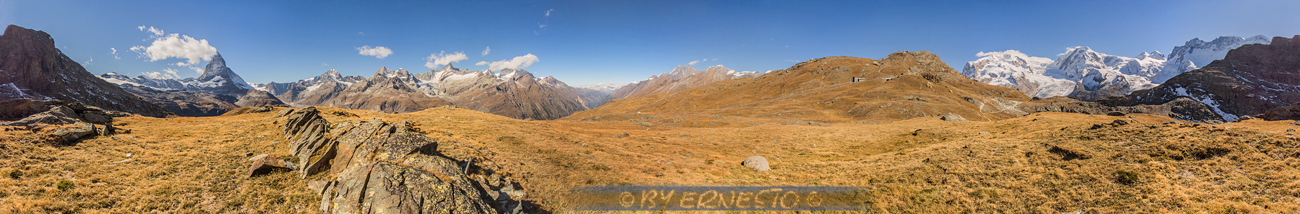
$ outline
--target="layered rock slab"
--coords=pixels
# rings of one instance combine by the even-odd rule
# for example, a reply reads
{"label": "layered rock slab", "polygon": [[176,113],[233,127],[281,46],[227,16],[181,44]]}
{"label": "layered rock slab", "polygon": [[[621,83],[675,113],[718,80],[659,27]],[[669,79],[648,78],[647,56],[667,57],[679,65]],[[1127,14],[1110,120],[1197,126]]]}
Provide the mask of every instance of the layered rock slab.
{"label": "layered rock slab", "polygon": [[292,111],[284,127],[286,137],[291,139],[291,152],[297,156],[304,176],[325,172],[330,179],[321,189],[322,201],[320,209],[328,213],[497,213],[457,165],[455,161],[436,153],[437,141],[411,131],[413,126],[405,122],[391,124],[378,120],[335,124],[332,130],[330,123],[320,116],[317,109],[310,107]]}

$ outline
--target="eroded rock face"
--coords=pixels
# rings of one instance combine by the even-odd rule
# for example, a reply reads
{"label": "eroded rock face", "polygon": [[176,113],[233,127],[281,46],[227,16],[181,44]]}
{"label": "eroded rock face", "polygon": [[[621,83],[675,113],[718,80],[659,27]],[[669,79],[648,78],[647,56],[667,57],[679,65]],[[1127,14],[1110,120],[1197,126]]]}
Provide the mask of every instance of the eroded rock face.
{"label": "eroded rock face", "polygon": [[290,139],[291,153],[298,157],[301,171],[305,176],[324,172],[334,176],[321,189],[322,198],[321,209],[327,213],[497,213],[490,202],[484,199],[476,185],[464,174],[455,161],[436,152],[437,141],[411,131],[413,127],[404,121],[393,125],[380,120],[336,124],[333,129],[316,108],[310,107],[292,111],[284,127],[285,136]]}
{"label": "eroded rock face", "polygon": [[298,168],[301,169],[302,177],[320,172],[325,162],[333,158],[334,152],[333,146],[337,143],[326,136],[329,128],[329,122],[319,115],[319,111],[313,107],[309,107],[291,113],[284,127],[284,135],[290,144],[290,153],[298,158]]}

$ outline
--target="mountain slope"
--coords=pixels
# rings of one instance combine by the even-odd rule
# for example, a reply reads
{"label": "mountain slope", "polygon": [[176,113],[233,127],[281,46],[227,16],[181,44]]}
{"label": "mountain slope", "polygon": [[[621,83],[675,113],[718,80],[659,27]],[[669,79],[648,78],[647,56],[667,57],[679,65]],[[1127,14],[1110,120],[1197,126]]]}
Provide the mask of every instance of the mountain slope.
{"label": "mountain slope", "polygon": [[[678,115],[704,115],[731,116],[827,122],[872,121],[889,121],[920,117],[929,117],[955,113],[972,120],[993,120],[1013,117],[1025,114],[1011,105],[993,105],[999,103],[1028,101],[1029,97],[1008,88],[996,87],[970,80],[948,67],[934,54],[923,52],[896,52],[881,60],[852,57],[826,57],[799,63],[787,69],[771,72],[757,77],[722,81],[673,93],[651,95],[614,101],[594,110],[580,112],[568,118],[578,120],[621,120]],[[866,79],[854,83],[853,77]],[[708,125],[703,123],[684,126]],[[718,121],[710,124],[730,122]]]}
{"label": "mountain slope", "polygon": [[1083,46],[1070,48],[1058,58],[1054,60],[1046,58],[1028,56],[1018,51],[1012,50],[997,52],[981,52],[976,55],[982,58],[967,63],[963,69],[962,74],[970,78],[987,83],[1012,88],[1034,97],[1068,96],[1085,100],[1095,100],[1113,96],[1127,95],[1133,91],[1152,87],[1176,75],[1196,68],[1215,59],[1221,59],[1227,50],[1246,44],[1269,43],[1262,35],[1248,38],[1225,36],[1209,42],[1193,39],[1180,46],[1175,47],[1167,59],[1160,51],[1144,52],[1134,57],[1124,57],[1100,53]]}
{"label": "mountain slope", "polygon": [[705,85],[719,81],[759,76],[760,74],[756,72],[737,72],[719,65],[710,67],[703,71],[698,70],[688,65],[676,67],[673,71],[652,76],[646,80],[622,86],[610,93],[610,99],[623,99],[648,95],[652,94],[671,93]]}
{"label": "mountain slope", "polygon": [[1226,121],[1235,121],[1241,116],[1262,114],[1271,109],[1288,106],[1300,101],[1300,34],[1292,38],[1274,37],[1270,44],[1254,44],[1244,45],[1228,52],[1224,59],[1214,61],[1202,68],[1180,74],[1151,89],[1136,91],[1129,95],[1100,101],[1112,106],[1161,103],[1181,97],[1188,97],[1210,106]]}
{"label": "mountain slope", "polygon": [[55,46],[53,37],[44,32],[24,28],[10,24],[0,36],[0,99],[20,98],[59,99],[78,102],[110,110],[130,112],[146,116],[161,117],[171,114],[166,109],[142,99],[109,82],[96,77],[79,64],[65,55]]}

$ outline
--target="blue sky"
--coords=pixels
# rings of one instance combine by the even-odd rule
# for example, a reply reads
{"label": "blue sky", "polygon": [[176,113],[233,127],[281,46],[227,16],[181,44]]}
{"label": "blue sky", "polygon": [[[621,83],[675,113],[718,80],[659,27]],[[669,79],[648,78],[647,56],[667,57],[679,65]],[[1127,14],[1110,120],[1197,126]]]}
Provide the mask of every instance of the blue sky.
{"label": "blue sky", "polygon": [[[490,67],[474,63],[506,61],[531,54],[536,62],[523,58],[501,66],[522,67],[540,77],[552,75],[572,85],[606,82],[634,82],[696,60],[698,69],[720,64],[738,71],[780,70],[810,58],[844,55],[879,59],[895,51],[932,51],[958,70],[979,52],[1015,49],[1030,55],[1053,58],[1071,46],[1089,46],[1102,53],[1129,56],[1152,50],[1166,52],[1192,38],[1208,40],[1224,35],[1294,36],[1300,33],[1300,1],[583,1],[118,1],[0,0],[0,22],[45,31],[55,36],[57,46],[95,74],[114,72],[134,76],[149,72],[175,71],[179,77],[197,77],[198,73],[179,63],[189,61],[176,51],[153,53],[159,60],[151,61],[146,48],[174,33],[181,42],[186,35],[219,51],[233,70],[252,83],[297,81],[335,69],[346,75],[369,76],[382,66],[406,69],[414,73],[427,73],[430,54],[462,52],[466,58],[453,65],[480,71]],[[382,58],[359,54],[359,47],[384,47],[392,51]],[[148,31],[149,26],[164,32],[160,36]],[[130,50],[141,45],[141,52]]]}

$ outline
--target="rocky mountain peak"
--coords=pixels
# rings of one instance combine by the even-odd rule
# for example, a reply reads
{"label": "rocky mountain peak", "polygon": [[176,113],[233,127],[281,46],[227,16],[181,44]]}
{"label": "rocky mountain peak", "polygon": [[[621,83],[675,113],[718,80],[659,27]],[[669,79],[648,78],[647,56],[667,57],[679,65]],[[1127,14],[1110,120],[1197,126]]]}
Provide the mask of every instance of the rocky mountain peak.
{"label": "rocky mountain peak", "polygon": [[381,76],[389,78],[396,78],[406,80],[412,79],[414,76],[404,69],[392,70],[387,69],[386,66],[378,70],[372,77],[372,78]]}
{"label": "rocky mountain peak", "polygon": [[439,71],[455,71],[460,69],[455,67],[450,63],[448,63],[448,64],[438,70]]}
{"label": "rocky mountain peak", "polygon": [[29,51],[39,49],[43,50],[56,49],[55,42],[52,36],[44,32],[31,29],[27,29],[16,25],[9,25],[6,29],[3,35],[15,43],[21,45],[20,49],[28,50]]}
{"label": "rocky mountain peak", "polygon": [[328,77],[334,79],[338,79],[342,77],[341,73],[340,73],[334,69],[329,69],[331,70],[326,71],[322,76]]}
{"label": "rocky mountain peak", "polygon": [[1150,58],[1150,59],[1165,60],[1165,55],[1158,51],[1152,51],[1150,52],[1143,52],[1133,58],[1135,58],[1140,60],[1144,60]]}

